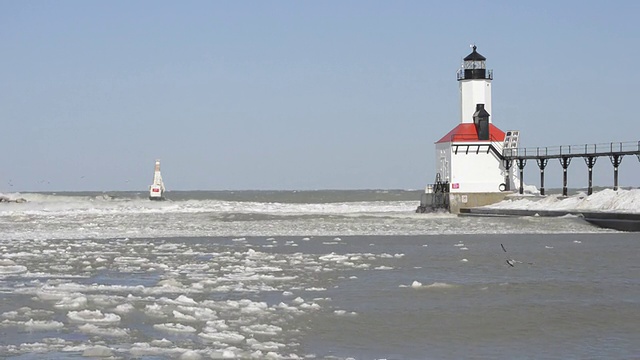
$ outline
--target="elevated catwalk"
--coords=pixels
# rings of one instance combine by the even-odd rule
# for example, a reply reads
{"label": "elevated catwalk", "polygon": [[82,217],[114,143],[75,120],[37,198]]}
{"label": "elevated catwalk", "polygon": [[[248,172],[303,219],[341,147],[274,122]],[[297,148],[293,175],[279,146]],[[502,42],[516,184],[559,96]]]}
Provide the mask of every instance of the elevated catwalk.
{"label": "elevated catwalk", "polygon": [[635,155],[640,161],[640,141],[635,142],[614,142],[601,144],[567,145],[548,147],[522,148],[511,148],[505,147],[500,157],[506,169],[510,169],[515,163],[519,170],[519,193],[523,195],[523,176],[524,168],[528,160],[535,160],[540,170],[540,194],[544,196],[544,171],[549,159],[558,159],[563,169],[563,196],[567,196],[567,185],[568,181],[567,176],[567,170],[573,158],[583,158],[588,168],[588,195],[591,195],[593,190],[592,181],[592,177],[593,167],[599,157],[608,157],[613,165],[614,171],[614,180],[613,189],[618,190],[618,169],[625,155]]}

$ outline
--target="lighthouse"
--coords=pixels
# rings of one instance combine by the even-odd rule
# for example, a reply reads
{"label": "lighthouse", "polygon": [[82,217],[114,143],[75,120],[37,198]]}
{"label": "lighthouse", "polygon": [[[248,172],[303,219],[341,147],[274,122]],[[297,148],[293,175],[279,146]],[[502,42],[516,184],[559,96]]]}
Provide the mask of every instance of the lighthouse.
{"label": "lighthouse", "polygon": [[503,161],[502,153],[506,138],[509,143],[513,138],[517,142],[518,132],[510,131],[506,133],[493,124],[491,87],[494,73],[486,68],[486,58],[477,52],[477,47],[474,45],[470,54],[464,58],[462,66],[457,73],[460,95],[460,123],[435,143],[436,184],[427,188],[426,195],[432,194],[431,200],[426,200],[424,196],[418,209],[421,213],[432,201],[433,207],[446,208],[456,214],[461,207],[481,206],[501,201],[515,184],[514,169],[508,162]]}
{"label": "lighthouse", "polygon": [[164,194],[166,189],[163,182],[160,169],[160,161],[156,159],[153,180],[153,184],[149,186],[149,200],[165,200]]}

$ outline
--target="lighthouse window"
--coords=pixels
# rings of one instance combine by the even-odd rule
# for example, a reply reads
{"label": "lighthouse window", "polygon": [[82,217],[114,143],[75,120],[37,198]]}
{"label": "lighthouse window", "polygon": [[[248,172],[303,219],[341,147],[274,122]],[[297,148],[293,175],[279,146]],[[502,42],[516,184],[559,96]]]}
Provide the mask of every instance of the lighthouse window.
{"label": "lighthouse window", "polygon": [[465,69],[484,69],[485,67],[485,61],[466,61],[465,64]]}

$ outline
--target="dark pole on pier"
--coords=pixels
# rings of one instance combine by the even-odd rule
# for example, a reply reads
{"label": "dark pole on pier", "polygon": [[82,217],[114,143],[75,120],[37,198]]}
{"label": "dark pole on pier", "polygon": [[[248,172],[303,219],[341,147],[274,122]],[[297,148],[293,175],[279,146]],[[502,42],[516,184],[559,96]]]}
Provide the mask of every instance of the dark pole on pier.
{"label": "dark pole on pier", "polygon": [[592,186],[592,175],[593,175],[592,171],[597,159],[598,158],[593,156],[589,156],[584,158],[585,162],[588,167],[588,191],[587,195],[591,195],[593,191]]}
{"label": "dark pole on pier", "polygon": [[504,159],[503,162],[506,173],[505,178],[505,189],[506,191],[510,191],[510,171],[512,164],[512,160],[508,159]]}
{"label": "dark pole on pier", "polygon": [[526,164],[526,159],[522,159],[520,158],[518,159],[517,160],[517,165],[519,169],[519,194],[522,195],[523,193],[523,170]]}
{"label": "dark pole on pier", "polygon": [[539,158],[537,159],[536,160],[538,165],[540,169],[540,195],[545,195],[544,182],[544,171],[548,161],[548,159],[544,158]]}
{"label": "dark pole on pier", "polygon": [[618,190],[618,168],[622,160],[623,156],[624,155],[617,154],[613,154],[615,155],[610,155],[610,159],[614,167],[614,186],[613,190],[615,191]]}
{"label": "dark pole on pier", "polygon": [[569,165],[571,161],[571,158],[567,157],[563,157],[559,159],[563,169],[563,196],[567,196],[568,192],[567,183],[567,170]]}

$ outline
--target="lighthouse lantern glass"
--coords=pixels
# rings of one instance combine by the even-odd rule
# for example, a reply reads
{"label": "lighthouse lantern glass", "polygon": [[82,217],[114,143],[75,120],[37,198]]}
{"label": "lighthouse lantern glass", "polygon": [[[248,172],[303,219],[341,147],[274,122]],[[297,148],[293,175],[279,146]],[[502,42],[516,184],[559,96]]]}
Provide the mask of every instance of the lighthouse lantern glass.
{"label": "lighthouse lantern glass", "polygon": [[470,61],[465,61],[464,64],[464,68],[467,69],[485,69],[485,61],[481,60],[474,60]]}

